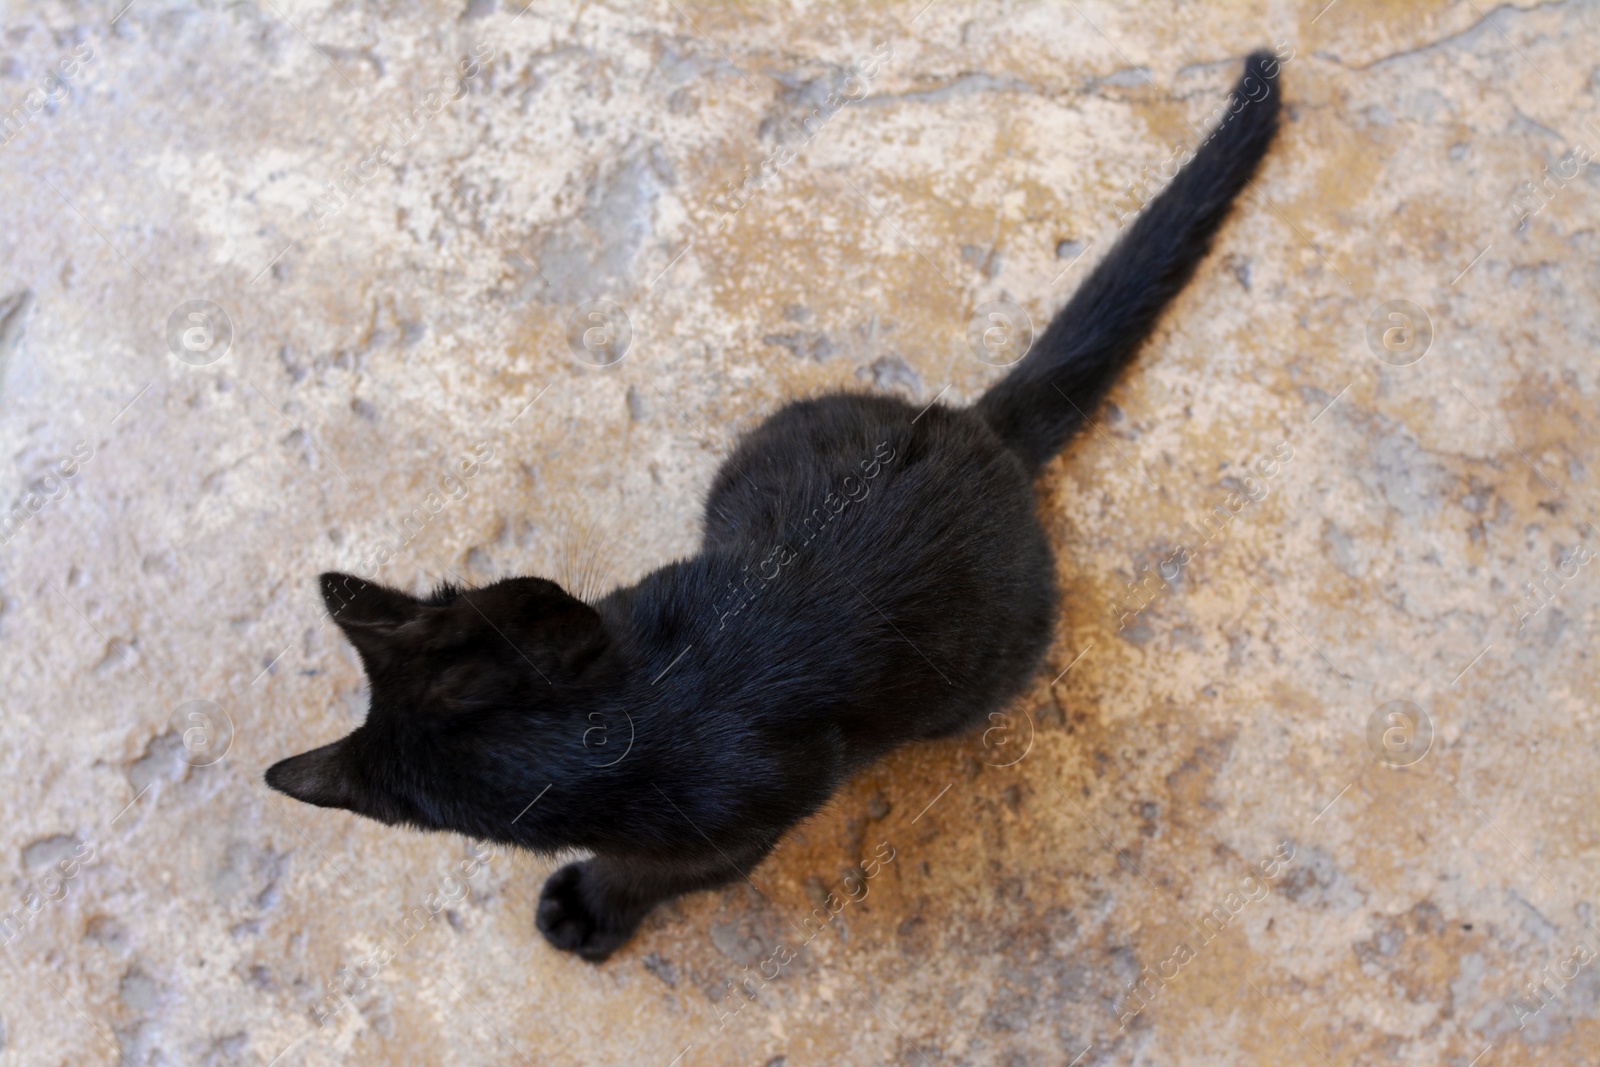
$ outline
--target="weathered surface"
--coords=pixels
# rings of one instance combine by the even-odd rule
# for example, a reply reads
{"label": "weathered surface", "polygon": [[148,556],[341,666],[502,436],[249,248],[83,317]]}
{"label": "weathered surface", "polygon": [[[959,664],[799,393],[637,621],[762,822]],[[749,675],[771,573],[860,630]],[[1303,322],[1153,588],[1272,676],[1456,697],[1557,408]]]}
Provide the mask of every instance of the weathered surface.
{"label": "weathered surface", "polygon": [[[0,550],[6,935],[0,982],[0,1062],[36,1064],[669,1064],[1579,1064],[1600,1047],[1596,614],[1597,261],[1596,171],[1576,161],[1599,142],[1596,4],[1278,3],[1229,6],[906,3],[854,14],[818,6],[531,7],[266,3],[209,8],[144,1],[7,9],[0,89],[15,114],[0,173],[0,490],[24,516]],[[1047,672],[990,734],[906,750],[860,778],[741,886],[666,908],[612,962],[597,968],[550,951],[532,928],[532,904],[552,861],[501,853],[436,915],[413,911],[467,855],[465,841],[404,833],[264,794],[265,765],[346,731],[365,711],[358,664],[320,616],[314,574],[359,565],[413,513],[411,541],[382,573],[404,587],[532,570],[592,593],[693,547],[699,499],[726,443],[783,399],[841,387],[967,402],[1000,374],[969,348],[968,321],[984,301],[1013,300],[1042,324],[1115,236],[1130,194],[1217,105],[1245,49],[1281,41],[1290,122],[1211,258],[1090,432],[1047,472],[1042,500],[1069,596]],[[567,343],[575,307],[603,297],[632,324],[621,363],[589,365]],[[1392,299],[1424,308],[1434,336],[1419,362],[1368,346],[1368,316]],[[895,856],[809,945],[796,927],[885,842]],[[400,951],[320,1027],[340,966],[360,969],[385,939]],[[1432,748],[1403,768],[1406,729],[1391,700],[1426,712]],[[728,194],[785,143],[800,150],[756,191]],[[494,453],[460,494],[442,481],[481,442]],[[224,308],[232,339],[188,316],[188,300]],[[486,49],[455,101],[425,95]],[[757,977],[780,942],[800,954],[770,981]],[[1231,519],[1207,545],[1195,531],[1220,506]],[[1541,610],[1523,586],[1556,572]],[[830,91],[860,98],[828,116]]]}

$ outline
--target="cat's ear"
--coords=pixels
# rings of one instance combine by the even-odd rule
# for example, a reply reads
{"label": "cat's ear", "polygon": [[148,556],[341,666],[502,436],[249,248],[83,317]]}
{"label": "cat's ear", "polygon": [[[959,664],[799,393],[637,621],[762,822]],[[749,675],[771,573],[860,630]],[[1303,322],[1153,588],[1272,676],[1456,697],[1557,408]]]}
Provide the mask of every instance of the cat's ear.
{"label": "cat's ear", "polygon": [[319,581],[328,611],[360,654],[369,671],[393,662],[393,654],[403,643],[398,639],[402,628],[422,615],[426,606],[410,595],[352,575],[330,572],[321,575]]}
{"label": "cat's ear", "polygon": [[350,770],[346,749],[346,739],[335,742],[280,761],[266,770],[265,781],[271,788],[303,802],[323,807],[362,811],[362,795]]}
{"label": "cat's ear", "polygon": [[352,575],[328,571],[320,576],[319,582],[327,610],[347,633],[356,628],[377,632],[391,632],[419,614],[422,607],[419,601],[407,594]]}
{"label": "cat's ear", "polygon": [[507,582],[517,588],[515,608],[522,632],[543,636],[559,649],[561,666],[570,671],[580,672],[612,643],[599,614],[594,607],[570,595],[557,584],[544,579],[522,578]]}

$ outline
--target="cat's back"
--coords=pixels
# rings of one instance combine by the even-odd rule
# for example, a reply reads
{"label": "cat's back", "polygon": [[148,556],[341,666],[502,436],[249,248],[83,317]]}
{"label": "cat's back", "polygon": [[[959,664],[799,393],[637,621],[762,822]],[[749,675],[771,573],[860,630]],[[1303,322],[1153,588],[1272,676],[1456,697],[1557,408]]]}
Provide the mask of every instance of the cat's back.
{"label": "cat's back", "polygon": [[[908,532],[895,524],[920,505],[945,510],[982,506],[1032,508],[1031,484],[1022,466],[983,421],[967,411],[935,405],[918,408],[894,398],[873,395],[834,394],[788,403],[746,435],[720,468],[707,498],[705,546],[743,548],[753,536],[817,537],[825,526],[867,535],[875,525]],[[830,516],[841,519],[854,509],[849,523],[827,521]]]}
{"label": "cat's back", "polygon": [[1055,605],[1053,556],[1037,519],[1031,482],[1024,467],[982,420],[966,411],[933,405],[921,409],[891,398],[845,394],[787,404],[746,437],[723,465],[708,496],[703,550],[695,569],[709,573],[719,596],[711,614],[720,637],[748,635],[757,649],[772,650],[776,673],[807,683],[795,686],[861,717],[868,734],[915,706],[917,736],[957,728],[1011,693],[1044,651]]}

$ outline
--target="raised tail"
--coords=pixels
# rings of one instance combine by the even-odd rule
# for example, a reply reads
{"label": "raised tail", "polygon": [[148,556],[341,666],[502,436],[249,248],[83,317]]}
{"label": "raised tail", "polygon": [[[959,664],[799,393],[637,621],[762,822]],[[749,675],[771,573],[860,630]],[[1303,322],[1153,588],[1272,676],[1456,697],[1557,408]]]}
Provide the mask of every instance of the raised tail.
{"label": "raised tail", "polygon": [[1011,373],[985,393],[974,408],[1034,472],[1066,445],[1112,385],[1120,371],[1151,332],[1163,308],[1189,280],[1236,197],[1257,166],[1276,133],[1280,101],[1275,87],[1279,62],[1264,50],[1247,57],[1244,74],[1232,91],[1225,117],[1163,192],[1146,207]]}

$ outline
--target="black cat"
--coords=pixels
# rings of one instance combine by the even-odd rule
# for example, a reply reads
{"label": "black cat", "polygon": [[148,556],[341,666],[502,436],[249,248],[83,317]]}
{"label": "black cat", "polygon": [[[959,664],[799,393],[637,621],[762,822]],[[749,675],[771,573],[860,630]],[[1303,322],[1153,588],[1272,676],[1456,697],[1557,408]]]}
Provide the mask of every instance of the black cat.
{"label": "black cat", "polygon": [[1047,651],[1057,606],[1052,551],[1037,519],[1031,480],[1081,425],[1190,275],[1274,136],[1279,109],[1274,58],[1252,54],[1220,126],[1125,234],[1017,367],[970,409],[918,408],[885,396],[833,395],[788,404],[745,438],[722,466],[708,494],[701,550],[589,605],[541,578],[509,578],[480,589],[443,588],[424,600],[345,574],[322,575],[325,603],[360,655],[371,684],[368,720],[344,739],[275,764],[265,775],[271,787],[309,803],[546,852],[573,847],[595,854],[552,874],[541,893],[536,924],[552,944],[598,962],[622,945],[657,902],[738,879],[757,864],[787,829],[817,809],[851,773],[908,741],[952,735],[975,725],[1023,688]]}

